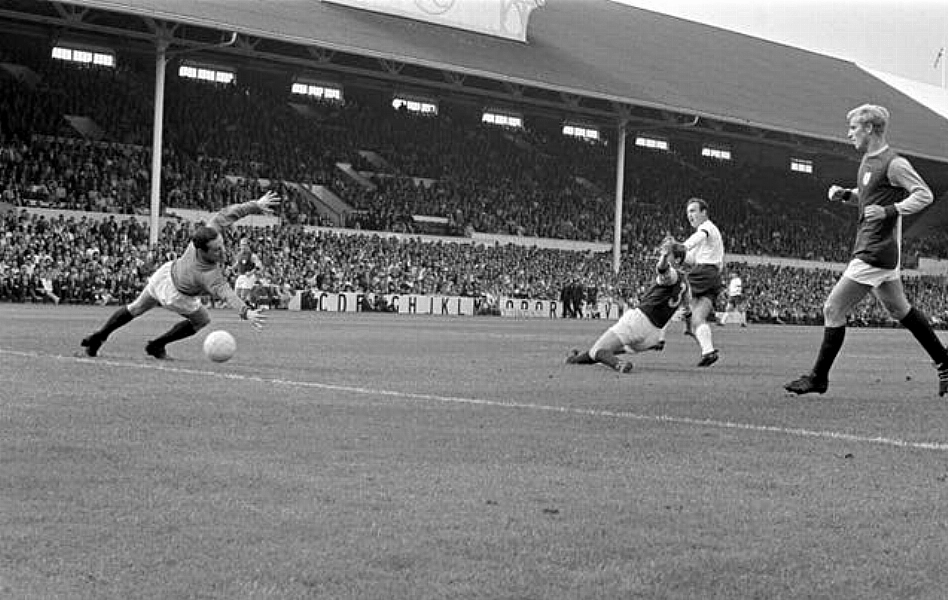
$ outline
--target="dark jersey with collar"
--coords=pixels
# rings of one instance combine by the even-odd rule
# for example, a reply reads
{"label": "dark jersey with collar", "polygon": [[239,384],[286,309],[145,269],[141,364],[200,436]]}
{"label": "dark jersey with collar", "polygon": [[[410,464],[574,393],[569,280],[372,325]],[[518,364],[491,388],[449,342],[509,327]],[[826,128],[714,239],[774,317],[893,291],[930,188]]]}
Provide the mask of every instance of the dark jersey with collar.
{"label": "dark jersey with collar", "polygon": [[654,326],[661,329],[669,322],[684,300],[687,287],[684,276],[674,268],[670,268],[664,273],[659,272],[655,282],[646,292],[644,296],[639,302],[638,307]]}
{"label": "dark jersey with collar", "polygon": [[[218,263],[204,261],[191,241],[181,257],[174,260],[171,269],[171,278],[177,290],[186,296],[198,296],[209,293],[220,299],[226,301],[228,305],[242,313],[246,309],[246,305],[229,286],[222,273]],[[253,214],[263,214],[260,207],[255,201],[251,201],[226,207],[212,217],[207,226],[221,232],[230,227],[242,217]]]}
{"label": "dark jersey with collar", "polygon": [[885,269],[894,269],[900,264],[900,252],[901,218],[898,212],[891,209],[887,211],[887,216],[877,221],[867,221],[864,214],[866,206],[873,204],[885,207],[893,205],[902,200],[908,195],[905,189],[892,183],[888,175],[889,166],[898,156],[894,150],[888,148],[878,154],[864,156],[858,171],[858,196],[859,218],[853,256],[872,266]]}

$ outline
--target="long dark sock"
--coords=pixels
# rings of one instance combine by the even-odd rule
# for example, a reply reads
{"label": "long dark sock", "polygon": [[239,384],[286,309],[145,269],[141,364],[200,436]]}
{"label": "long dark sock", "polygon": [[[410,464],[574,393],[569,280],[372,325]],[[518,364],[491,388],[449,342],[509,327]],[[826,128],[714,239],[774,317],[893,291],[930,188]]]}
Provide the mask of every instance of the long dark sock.
{"label": "long dark sock", "polygon": [[920,311],[913,307],[905,317],[899,322],[910,331],[923,347],[937,365],[941,365],[948,361],[948,352],[938,338],[925,315]]}
{"label": "long dark sock", "polygon": [[817,379],[827,379],[830,370],[844,342],[846,330],[845,326],[838,327],[824,327],[824,335],[816,362],[813,368],[813,373]]}
{"label": "long dark sock", "polygon": [[161,336],[151,341],[150,344],[159,347],[163,347],[170,343],[195,335],[197,331],[191,321],[187,320],[183,320],[174,325],[173,327]]}
{"label": "long dark sock", "polygon": [[127,307],[123,306],[115,311],[101,328],[92,335],[101,342],[104,342],[109,336],[113,332],[131,321],[135,318],[129,311]]}
{"label": "long dark sock", "polygon": [[618,361],[612,351],[605,349],[600,349],[595,354],[594,358],[596,362],[602,363],[614,369],[617,369]]}
{"label": "long dark sock", "polygon": [[596,362],[589,354],[587,350],[583,352],[569,357],[568,362],[572,364],[593,364]]}

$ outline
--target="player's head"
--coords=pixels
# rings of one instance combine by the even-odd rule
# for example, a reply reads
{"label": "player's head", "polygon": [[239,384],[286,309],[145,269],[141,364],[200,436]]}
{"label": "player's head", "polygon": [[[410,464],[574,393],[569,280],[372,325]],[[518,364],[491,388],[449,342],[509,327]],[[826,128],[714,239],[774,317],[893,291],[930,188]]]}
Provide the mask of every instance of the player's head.
{"label": "player's head", "polygon": [[673,242],[669,249],[669,254],[675,266],[681,266],[685,261],[687,254],[687,249],[685,245],[679,242]]}
{"label": "player's head", "polygon": [[703,199],[696,197],[692,197],[687,201],[686,208],[686,213],[690,224],[696,228],[708,219],[708,203]]}
{"label": "player's head", "polygon": [[882,106],[870,104],[864,104],[849,111],[847,115],[848,125],[848,137],[858,151],[866,151],[872,138],[880,139],[884,138],[889,119],[889,111]]}
{"label": "player's head", "polygon": [[224,257],[223,241],[218,231],[212,228],[204,226],[199,226],[194,232],[191,239],[201,259],[206,262],[220,263]]}

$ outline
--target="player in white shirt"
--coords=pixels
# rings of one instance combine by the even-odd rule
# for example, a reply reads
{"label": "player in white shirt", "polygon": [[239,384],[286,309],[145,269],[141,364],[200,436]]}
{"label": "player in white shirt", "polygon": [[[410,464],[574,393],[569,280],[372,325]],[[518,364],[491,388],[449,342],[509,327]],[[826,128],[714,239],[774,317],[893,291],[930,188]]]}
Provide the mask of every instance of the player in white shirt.
{"label": "player in white shirt", "polygon": [[688,200],[686,207],[687,218],[696,231],[683,243],[688,250],[686,263],[692,266],[687,276],[691,294],[690,306],[692,315],[691,320],[692,331],[701,349],[701,357],[697,366],[706,367],[715,363],[719,357],[719,351],[714,348],[711,330],[707,320],[713,312],[716,299],[723,288],[721,273],[724,263],[725,250],[721,233],[708,216],[708,203],[700,198],[693,197]]}

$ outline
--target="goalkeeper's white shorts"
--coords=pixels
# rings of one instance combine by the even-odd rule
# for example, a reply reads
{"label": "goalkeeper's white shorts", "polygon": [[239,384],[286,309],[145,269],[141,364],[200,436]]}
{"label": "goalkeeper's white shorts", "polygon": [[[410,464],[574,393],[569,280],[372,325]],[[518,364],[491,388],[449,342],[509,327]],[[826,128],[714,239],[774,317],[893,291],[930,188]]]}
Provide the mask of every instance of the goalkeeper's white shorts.
{"label": "goalkeeper's white shorts", "polygon": [[163,307],[181,315],[186,316],[194,313],[203,307],[200,298],[183,294],[175,286],[171,276],[171,272],[173,261],[165,262],[149,279],[145,291]]}

